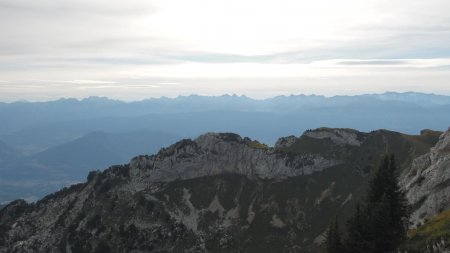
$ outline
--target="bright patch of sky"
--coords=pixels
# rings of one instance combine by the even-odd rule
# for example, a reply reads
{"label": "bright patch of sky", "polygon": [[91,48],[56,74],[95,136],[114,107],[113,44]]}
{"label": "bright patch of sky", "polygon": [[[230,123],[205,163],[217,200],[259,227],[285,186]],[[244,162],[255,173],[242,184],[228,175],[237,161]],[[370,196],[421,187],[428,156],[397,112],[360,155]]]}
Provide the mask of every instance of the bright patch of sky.
{"label": "bright patch of sky", "polygon": [[105,96],[127,100],[134,100],[150,97],[186,95],[191,94],[214,95],[233,93],[259,98],[295,93],[333,95],[368,93],[390,91],[414,91],[445,94],[450,94],[450,2],[446,0],[347,0],[343,1],[327,0],[308,1],[304,0],[192,0],[188,1],[176,0],[153,1],[149,0],[0,0],[0,101],[29,100],[43,100],[67,97]]}

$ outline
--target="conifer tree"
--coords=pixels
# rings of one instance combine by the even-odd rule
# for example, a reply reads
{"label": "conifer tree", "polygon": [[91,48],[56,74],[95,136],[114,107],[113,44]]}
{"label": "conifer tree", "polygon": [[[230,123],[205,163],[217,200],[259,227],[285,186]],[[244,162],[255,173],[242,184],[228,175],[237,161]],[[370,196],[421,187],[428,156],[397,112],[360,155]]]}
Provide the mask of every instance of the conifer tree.
{"label": "conifer tree", "polygon": [[340,232],[339,233],[339,228],[337,220],[337,216],[335,220],[332,224],[331,224],[328,230],[327,237],[326,245],[328,253],[342,253],[343,251]]}
{"label": "conifer tree", "polygon": [[358,204],[355,213],[348,223],[348,236],[345,244],[346,252],[350,253],[393,252],[405,237],[407,228],[406,223],[408,219],[408,205],[404,194],[398,185],[397,170],[394,156],[385,155],[380,165],[370,182],[368,192],[363,204]]}
{"label": "conifer tree", "polygon": [[354,253],[364,253],[369,249],[373,247],[370,243],[370,241],[368,237],[370,228],[368,228],[367,223],[368,222],[367,217],[367,208],[362,207],[362,205],[359,201],[356,205],[355,213],[353,215],[349,220],[347,224],[348,234],[344,244],[345,252]]}

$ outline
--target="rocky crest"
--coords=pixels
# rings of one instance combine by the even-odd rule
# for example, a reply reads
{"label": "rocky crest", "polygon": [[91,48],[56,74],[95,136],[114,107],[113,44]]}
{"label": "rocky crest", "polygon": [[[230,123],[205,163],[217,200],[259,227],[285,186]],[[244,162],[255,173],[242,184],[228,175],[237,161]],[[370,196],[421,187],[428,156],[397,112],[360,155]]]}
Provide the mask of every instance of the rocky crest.
{"label": "rocky crest", "polygon": [[260,147],[255,146],[255,142],[247,138],[242,138],[237,135],[229,133],[207,133],[194,140],[183,140],[167,148],[152,156],[140,156],[133,159],[130,163],[130,173],[132,181],[138,185],[141,181],[145,184],[153,182],[168,182],[176,180],[182,180],[224,174],[236,174],[243,175],[250,179],[284,179],[301,175],[307,175],[337,165],[340,161],[326,158],[317,154],[306,154],[290,155],[280,152],[276,149]]}
{"label": "rocky crest", "polygon": [[[404,170],[409,169],[413,158],[423,155],[414,161],[415,168],[423,158],[425,167],[448,162],[441,157],[448,156],[447,132],[429,154],[425,154],[437,141],[436,133],[429,136],[412,136],[383,130],[369,133],[363,133],[348,129],[323,129],[306,132],[303,136],[282,138],[273,149],[256,141],[228,133],[207,133],[194,140],[184,140],[161,150],[158,154],[133,158],[130,164],[112,167],[102,172],[90,172],[86,183],[75,185],[48,196],[32,205],[22,201],[16,201],[0,210],[0,252],[317,252],[322,248],[324,239],[323,235],[330,221],[339,213],[339,219],[346,220],[351,213],[357,200],[364,194],[371,173],[377,164],[378,158],[386,152],[396,152],[398,159]],[[439,187],[438,183],[429,194],[434,194]],[[416,173],[405,173],[410,178],[415,178]],[[408,189],[415,189],[412,182]]]}
{"label": "rocky crest", "polygon": [[334,143],[338,145],[345,145],[360,146],[364,139],[364,135],[356,130],[348,129],[336,129],[324,128],[320,128],[315,130],[311,130],[304,133],[304,135],[312,138],[321,139],[328,138]]}
{"label": "rocky crest", "polygon": [[296,136],[290,135],[292,136],[283,137],[279,138],[275,144],[275,148],[279,149],[284,148],[290,147],[291,146],[296,142],[298,138]]}

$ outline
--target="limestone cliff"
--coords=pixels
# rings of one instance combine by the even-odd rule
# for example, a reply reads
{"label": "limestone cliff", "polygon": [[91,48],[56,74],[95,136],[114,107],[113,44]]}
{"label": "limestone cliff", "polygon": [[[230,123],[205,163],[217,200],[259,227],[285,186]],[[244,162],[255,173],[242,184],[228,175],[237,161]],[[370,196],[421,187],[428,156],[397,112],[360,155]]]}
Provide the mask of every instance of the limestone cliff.
{"label": "limestone cliff", "polygon": [[414,160],[411,167],[402,178],[402,183],[406,191],[408,199],[413,206],[413,211],[411,217],[411,221],[414,225],[421,224],[426,220],[440,213],[445,210],[450,208],[450,129],[441,135],[436,145],[427,153]]}

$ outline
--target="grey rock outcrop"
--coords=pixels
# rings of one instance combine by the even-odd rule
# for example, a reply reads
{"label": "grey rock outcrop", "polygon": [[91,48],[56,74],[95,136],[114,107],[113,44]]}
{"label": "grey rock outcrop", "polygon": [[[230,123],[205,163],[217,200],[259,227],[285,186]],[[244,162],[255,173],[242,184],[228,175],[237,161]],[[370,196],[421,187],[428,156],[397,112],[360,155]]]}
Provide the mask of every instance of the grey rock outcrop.
{"label": "grey rock outcrop", "polygon": [[297,141],[297,137],[292,135],[291,136],[283,137],[279,138],[275,144],[275,148],[279,149],[289,147]]}
{"label": "grey rock outcrop", "polygon": [[413,211],[411,217],[411,221],[415,226],[445,210],[450,208],[450,129],[441,135],[436,145],[431,148],[430,152],[419,157],[414,160],[409,171],[402,176],[401,183],[406,191],[406,195],[409,201],[413,206]]}
{"label": "grey rock outcrop", "polygon": [[306,131],[304,135],[312,138],[319,139],[329,138],[333,142],[338,145],[344,145],[359,146],[363,143],[363,138],[360,132],[350,129],[336,129],[322,128]]}
{"label": "grey rock outcrop", "polygon": [[140,156],[133,159],[130,164],[131,169],[130,172],[132,180],[137,184],[141,182],[145,184],[153,182],[168,182],[176,180],[183,180],[207,176],[226,174],[240,174],[252,179],[258,178],[263,179],[284,179],[291,177],[302,175],[307,175],[331,167],[340,163],[340,161],[326,158],[319,155],[307,154],[290,155],[279,152],[275,149],[271,148],[253,148],[251,140],[229,133],[207,133],[194,140],[183,140],[165,149],[161,150],[158,154],[151,156]]}

